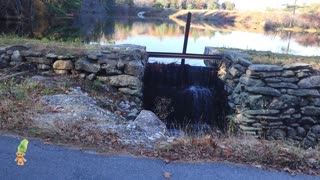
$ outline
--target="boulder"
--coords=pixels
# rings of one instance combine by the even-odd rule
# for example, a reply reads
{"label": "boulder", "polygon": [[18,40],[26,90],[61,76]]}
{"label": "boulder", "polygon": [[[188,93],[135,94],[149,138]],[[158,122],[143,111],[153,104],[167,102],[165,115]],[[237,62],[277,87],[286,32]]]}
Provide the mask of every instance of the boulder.
{"label": "boulder", "polygon": [[73,62],[70,60],[58,60],[54,62],[53,67],[55,70],[72,70],[73,68]]}
{"label": "boulder", "polygon": [[126,94],[137,96],[142,96],[142,91],[138,89],[123,88],[119,88],[118,90],[123,93]]}
{"label": "boulder", "polygon": [[133,124],[136,126],[146,134],[146,136],[150,138],[151,139],[157,139],[165,137],[167,134],[168,136],[168,131],[165,124],[152,112],[147,110],[142,110],[135,120],[134,120]]}
{"label": "boulder", "polygon": [[304,89],[313,88],[319,88],[320,86],[320,76],[313,76],[305,78],[300,81],[299,80],[298,86],[301,88],[306,88]]}

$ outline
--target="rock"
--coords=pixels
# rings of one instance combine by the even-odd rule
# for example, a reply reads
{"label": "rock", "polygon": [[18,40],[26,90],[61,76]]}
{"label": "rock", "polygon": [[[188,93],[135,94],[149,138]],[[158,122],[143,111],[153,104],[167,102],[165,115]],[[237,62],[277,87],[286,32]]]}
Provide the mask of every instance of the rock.
{"label": "rock", "polygon": [[313,99],[313,102],[314,106],[320,106],[320,98],[317,98]]}
{"label": "rock", "polygon": [[282,113],[286,115],[291,115],[295,113],[296,112],[295,108],[291,108],[287,109],[287,110]]}
{"label": "rock", "polygon": [[142,87],[142,83],[139,79],[139,78],[133,76],[127,75],[120,75],[116,76],[106,77],[106,81],[109,85],[119,87],[128,87],[134,89],[141,89]]}
{"label": "rock", "polygon": [[23,60],[23,58],[18,50],[14,50],[16,51],[13,51],[13,53],[11,57],[11,61],[20,62],[24,61]]}
{"label": "rock", "polygon": [[305,115],[312,116],[319,116],[320,114],[320,107],[310,106],[306,106],[308,107],[302,107],[301,109],[301,113]]}
{"label": "rock", "polygon": [[283,72],[282,70],[281,76],[284,77],[291,77],[295,76],[295,72],[291,70],[284,70]]}
{"label": "rock", "polygon": [[295,90],[291,89],[288,89],[287,92],[288,94],[296,96],[307,96],[316,97],[320,97],[320,95],[318,91],[319,90],[311,89],[299,89]]}
{"label": "rock", "polygon": [[46,58],[53,59],[57,59],[58,57],[58,56],[52,53],[50,53],[46,55]]}
{"label": "rock", "polygon": [[74,60],[76,57],[72,55],[61,55],[57,57],[59,58],[57,59],[62,60]]}
{"label": "rock", "polygon": [[43,55],[39,52],[35,52],[30,50],[23,50],[19,53],[23,56],[26,57],[40,57]]}
{"label": "rock", "polygon": [[118,75],[122,74],[122,71],[118,70],[120,69],[117,69],[116,65],[112,64],[103,64],[102,66],[101,64],[101,69],[104,69],[107,75]]}
{"label": "rock", "polygon": [[142,95],[142,94],[141,90],[137,89],[123,88],[119,88],[118,90],[123,93],[126,94],[137,96],[141,97]]}
{"label": "rock", "polygon": [[312,127],[311,130],[314,134],[319,135],[320,133],[320,125],[316,125]]}
{"label": "rock", "polygon": [[299,78],[303,78],[308,77],[312,74],[309,72],[299,72],[298,74],[297,72],[297,77]]}
{"label": "rock", "polygon": [[90,54],[86,56],[88,57],[87,58],[91,60],[98,60],[98,56],[95,54]]}
{"label": "rock", "polygon": [[65,75],[69,73],[69,71],[67,70],[54,70],[54,71],[56,74]]}
{"label": "rock", "polygon": [[272,102],[269,104],[269,108],[273,109],[277,109],[279,110],[295,107],[300,104],[300,98],[299,98],[295,96],[287,95],[283,95],[277,98],[273,98]]}
{"label": "rock", "polygon": [[253,117],[256,119],[260,121],[260,122],[263,121],[271,121],[269,122],[282,121],[283,119],[283,118],[279,116],[272,116],[272,113],[271,116],[267,116],[270,114],[265,114],[267,115],[260,115]]}
{"label": "rock", "polygon": [[265,107],[266,105],[265,99],[264,99],[262,95],[252,95],[248,96],[248,101],[252,110],[261,109]]}
{"label": "rock", "polygon": [[320,86],[320,76],[312,76],[301,80],[298,84],[299,87],[302,88],[308,89],[309,88],[319,88]]}
{"label": "rock", "polygon": [[54,62],[53,67],[55,70],[72,70],[73,68],[73,62],[70,60],[58,60]]}
{"label": "rock", "polygon": [[288,137],[291,138],[295,137],[297,135],[297,131],[293,128],[288,127],[287,130]]}
{"label": "rock", "polygon": [[52,65],[54,61],[53,59],[49,59],[42,57],[25,57],[25,59],[29,62],[33,62],[39,64],[44,64],[52,66],[50,65]]}
{"label": "rock", "polygon": [[142,78],[142,77],[144,73],[144,67],[141,62],[136,62],[130,61],[129,63],[125,64],[124,71],[125,74],[132,75],[137,77]]}
{"label": "rock", "polygon": [[6,60],[5,55],[1,55],[0,58],[0,68],[6,68],[10,66],[9,61],[10,60]]}
{"label": "rock", "polygon": [[247,70],[246,73],[247,77],[258,77],[263,78],[276,77],[281,75],[281,72],[279,71],[272,71],[268,72],[266,71],[256,72],[251,70]]}
{"label": "rock", "polygon": [[276,77],[273,77],[269,78],[265,78],[264,80],[268,83],[280,83],[282,80],[282,78]]}
{"label": "rock", "polygon": [[88,81],[93,81],[95,79],[96,75],[96,74],[93,73],[91,74],[87,76],[86,75],[86,79],[90,80]]}
{"label": "rock", "polygon": [[271,135],[277,140],[283,140],[286,136],[286,132],[284,130],[280,129],[276,129],[271,131]]}
{"label": "rock", "polygon": [[252,127],[241,125],[239,126],[241,130],[246,131],[260,131],[263,129],[261,128],[256,127]]}
{"label": "rock", "polygon": [[233,77],[237,77],[241,76],[242,73],[240,73],[242,72],[233,67],[231,67],[228,71]]}
{"label": "rock", "polygon": [[284,64],[283,69],[288,70],[292,70],[307,69],[312,69],[312,66],[310,64],[302,63],[294,63],[292,64],[285,65]]}
{"label": "rock", "polygon": [[125,63],[121,61],[118,61],[116,66],[118,67],[116,68],[120,70],[123,71],[125,67]]}
{"label": "rock", "polygon": [[281,92],[279,90],[269,87],[247,87],[247,91],[252,93],[264,95],[275,96],[281,96]]}
{"label": "rock", "polygon": [[234,67],[236,69],[240,71],[241,73],[245,73],[247,68],[239,64],[235,64]]}
{"label": "rock", "polygon": [[300,103],[301,108],[302,107],[310,105],[309,104],[309,100],[305,98],[301,98]]}
{"label": "rock", "polygon": [[47,70],[51,69],[51,66],[44,64],[37,64],[37,69],[42,70]]}
{"label": "rock", "polygon": [[86,72],[95,73],[99,72],[101,67],[100,66],[99,64],[93,63],[84,58],[77,60],[75,64],[75,69],[77,70],[81,70]]}
{"label": "rock", "polygon": [[246,67],[250,66],[252,63],[252,62],[242,57],[239,57],[238,60],[240,64]]}
{"label": "rock", "polygon": [[165,124],[156,116],[153,112],[145,110],[142,110],[136,119],[135,118],[134,125],[136,126],[144,132],[149,139],[156,139],[163,138],[169,134]]}
{"label": "rock", "polygon": [[27,45],[14,45],[9,47],[8,48],[7,46],[6,51],[12,50],[13,51],[17,50],[20,51],[25,50],[29,50],[31,47]]}
{"label": "rock", "polygon": [[279,114],[280,111],[279,110],[275,110],[265,109],[266,110],[261,109],[259,110],[245,110],[244,113],[250,115],[272,115]]}
{"label": "rock", "polygon": [[309,117],[303,117],[300,121],[300,123],[305,124],[313,124],[311,125],[316,124],[316,122],[313,118]]}
{"label": "rock", "polygon": [[304,138],[306,135],[306,130],[302,127],[298,127],[296,128],[297,134],[297,136]]}
{"label": "rock", "polygon": [[258,87],[266,85],[265,84],[262,80],[256,79],[245,77],[242,76],[240,79],[240,83],[245,84],[247,86],[254,86]]}
{"label": "rock", "polygon": [[268,83],[268,86],[275,88],[282,88],[292,89],[296,89],[300,88],[296,85],[291,83],[279,82],[281,83]]}
{"label": "rock", "polygon": [[284,69],[281,66],[275,65],[258,64],[257,64],[253,64],[249,66],[248,69],[255,72],[268,72],[281,71]]}
{"label": "rock", "polygon": [[299,78],[295,77],[291,77],[293,78],[281,78],[282,81],[288,83],[295,83],[299,81]]}

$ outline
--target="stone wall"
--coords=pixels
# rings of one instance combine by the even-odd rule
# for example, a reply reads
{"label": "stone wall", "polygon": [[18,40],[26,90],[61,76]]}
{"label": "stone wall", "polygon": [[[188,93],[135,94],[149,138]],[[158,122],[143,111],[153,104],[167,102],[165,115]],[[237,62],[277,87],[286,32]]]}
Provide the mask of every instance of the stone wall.
{"label": "stone wall", "polygon": [[[320,77],[310,64],[299,63],[284,65],[253,64],[247,59],[251,58],[245,54],[223,51],[224,73],[221,77],[225,82],[225,86],[229,96],[229,105],[233,110],[235,119],[241,132],[270,139],[282,139],[287,138],[300,141],[306,146],[313,146],[318,144],[320,135]],[[209,54],[219,53],[213,48],[207,47],[205,52]]]}
{"label": "stone wall", "polygon": [[19,45],[7,47],[0,47],[0,68],[4,68],[26,62],[30,62],[36,65],[38,71],[52,71],[58,74],[64,74],[75,73],[79,75],[79,77],[91,80],[97,79],[116,88],[119,92],[139,97],[139,99],[142,95],[142,79],[146,62],[147,62],[146,49],[145,47],[133,45],[118,45],[104,46],[98,50],[88,50],[80,55],[63,55],[52,53],[45,53],[31,50],[31,46]]}

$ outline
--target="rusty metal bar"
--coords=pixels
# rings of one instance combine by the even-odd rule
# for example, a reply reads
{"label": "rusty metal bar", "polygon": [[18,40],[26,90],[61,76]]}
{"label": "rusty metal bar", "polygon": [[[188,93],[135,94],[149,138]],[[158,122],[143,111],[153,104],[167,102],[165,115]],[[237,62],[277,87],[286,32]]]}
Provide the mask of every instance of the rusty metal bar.
{"label": "rusty metal bar", "polygon": [[186,53],[184,54],[178,53],[160,52],[147,52],[148,56],[149,57],[166,58],[185,58],[190,59],[207,60],[222,60],[222,55],[217,55],[199,54]]}
{"label": "rusty metal bar", "polygon": [[[187,17],[187,19],[185,33],[184,39],[183,52],[181,53],[186,54],[187,50],[188,41],[190,29],[191,21],[191,14],[192,16],[191,12],[188,12]],[[181,59],[181,65],[184,65],[185,63],[185,59]]]}

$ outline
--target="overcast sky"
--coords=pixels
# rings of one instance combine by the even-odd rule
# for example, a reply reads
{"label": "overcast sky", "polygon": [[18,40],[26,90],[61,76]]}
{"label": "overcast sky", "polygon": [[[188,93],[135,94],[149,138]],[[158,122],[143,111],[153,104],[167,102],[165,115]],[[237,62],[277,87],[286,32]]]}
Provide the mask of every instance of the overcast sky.
{"label": "overcast sky", "polygon": [[[236,4],[236,8],[241,10],[243,9],[247,10],[248,9],[265,9],[266,7],[275,8],[279,8],[283,7],[284,4],[294,4],[294,0],[229,0],[232,1]],[[306,4],[314,2],[319,3],[320,3],[320,0],[297,0],[297,4]],[[219,0],[222,2],[224,1]]]}

